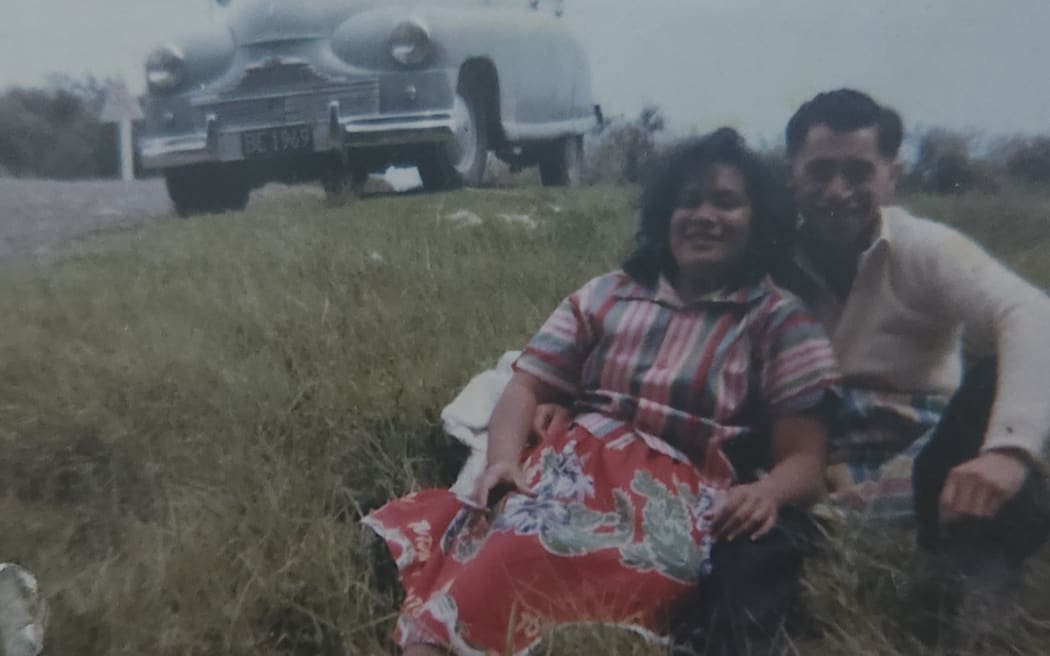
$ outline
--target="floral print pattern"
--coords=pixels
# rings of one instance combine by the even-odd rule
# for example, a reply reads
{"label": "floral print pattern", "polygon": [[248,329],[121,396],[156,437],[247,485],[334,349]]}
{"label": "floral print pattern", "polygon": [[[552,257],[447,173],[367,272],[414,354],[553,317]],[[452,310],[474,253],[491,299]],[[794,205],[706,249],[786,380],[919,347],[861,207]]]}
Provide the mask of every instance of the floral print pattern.
{"label": "floral print pattern", "polygon": [[[398,643],[429,642],[447,646],[462,655],[504,651],[509,630],[515,653],[527,653],[552,625],[571,622],[607,622],[631,626],[646,634],[660,635],[672,606],[689,593],[710,567],[709,513],[719,492],[696,467],[651,449],[646,441],[629,433],[600,438],[575,425],[570,431],[535,448],[523,463],[530,494],[510,494],[492,509],[478,509],[461,503],[448,491],[429,490],[411,503],[395,501],[369,516],[366,522],[384,536],[397,535],[411,546],[412,562],[398,561],[408,595],[397,628]],[[515,567],[503,567],[513,557]]]}

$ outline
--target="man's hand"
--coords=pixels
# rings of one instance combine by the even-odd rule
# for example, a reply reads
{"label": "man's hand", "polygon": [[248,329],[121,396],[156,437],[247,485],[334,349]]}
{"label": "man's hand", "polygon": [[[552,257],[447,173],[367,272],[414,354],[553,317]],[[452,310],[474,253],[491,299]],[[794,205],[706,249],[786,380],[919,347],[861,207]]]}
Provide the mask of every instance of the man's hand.
{"label": "man's hand", "polygon": [[479,509],[493,506],[504,496],[511,492],[517,492],[531,496],[535,496],[527,487],[522,469],[518,463],[499,461],[487,464],[485,469],[478,478],[472,500]]}
{"label": "man's hand", "polygon": [[562,405],[553,403],[546,403],[537,406],[532,425],[532,431],[541,440],[547,439],[549,435],[554,434],[567,429],[571,417],[569,409]]}
{"label": "man's hand", "polygon": [[742,536],[749,536],[753,541],[768,533],[775,526],[778,514],[778,505],[772,493],[760,482],[730,487],[722,499],[712,511],[714,518],[712,526],[713,537],[730,541]]}
{"label": "man's hand", "polygon": [[968,518],[991,518],[997,515],[1004,504],[1020,490],[1028,474],[1028,461],[1022,453],[1006,450],[985,451],[975,458],[953,468],[947,476],[939,501],[939,516],[941,525]]}

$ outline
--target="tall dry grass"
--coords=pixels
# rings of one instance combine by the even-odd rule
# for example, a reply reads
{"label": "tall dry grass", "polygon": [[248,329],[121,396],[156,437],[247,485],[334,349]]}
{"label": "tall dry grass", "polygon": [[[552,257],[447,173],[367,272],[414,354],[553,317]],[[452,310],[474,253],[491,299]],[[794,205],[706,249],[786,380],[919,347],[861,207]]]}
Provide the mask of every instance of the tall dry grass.
{"label": "tall dry grass", "polygon": [[[391,567],[357,517],[386,499],[418,486],[449,483],[463,454],[440,431],[438,413],[471,375],[526,340],[565,293],[617,263],[633,230],[630,191],[608,188],[561,191],[514,189],[372,198],[337,210],[306,193],[289,192],[263,199],[241,215],[165,221],[78,241],[47,261],[20,261],[3,269],[0,308],[0,559],[19,561],[37,573],[53,607],[48,653],[85,655],[194,654],[386,654],[398,593]],[[845,535],[810,566],[808,599],[815,615],[811,635],[798,637],[798,653],[905,654],[935,653],[926,614],[936,610],[923,581],[923,563],[903,541]],[[1043,285],[1050,284],[1050,270],[1037,254],[1047,243],[1043,197],[1028,196],[1005,210],[1000,198],[914,199],[917,205],[973,229]],[[1050,583],[1050,561],[1034,563],[1023,630],[1010,639],[1015,654],[1050,651],[1050,616],[1042,590]],[[554,635],[542,653],[658,654],[662,651],[622,632],[573,629]],[[459,227],[445,218],[463,209],[482,217],[479,226]],[[534,231],[498,216],[525,213],[540,224]]]}

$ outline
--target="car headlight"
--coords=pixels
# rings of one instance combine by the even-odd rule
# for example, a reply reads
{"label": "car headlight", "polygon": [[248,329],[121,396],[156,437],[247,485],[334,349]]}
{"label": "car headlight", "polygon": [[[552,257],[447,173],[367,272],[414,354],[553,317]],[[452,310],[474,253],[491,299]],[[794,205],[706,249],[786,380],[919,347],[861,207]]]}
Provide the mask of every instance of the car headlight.
{"label": "car headlight", "polygon": [[175,46],[167,45],[152,52],[147,59],[146,68],[147,83],[150,90],[157,92],[166,92],[174,89],[185,79],[185,58],[181,50]]}
{"label": "car headlight", "polygon": [[397,25],[392,32],[388,41],[389,52],[393,59],[403,65],[417,65],[423,63],[431,52],[431,43],[429,31],[423,23],[417,19],[408,19]]}

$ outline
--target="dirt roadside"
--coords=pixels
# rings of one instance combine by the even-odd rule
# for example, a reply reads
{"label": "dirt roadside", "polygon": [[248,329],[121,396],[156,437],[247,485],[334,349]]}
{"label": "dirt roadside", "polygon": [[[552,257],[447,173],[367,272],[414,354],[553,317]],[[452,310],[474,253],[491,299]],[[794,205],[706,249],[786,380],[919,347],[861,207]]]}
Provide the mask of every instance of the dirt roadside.
{"label": "dirt roadside", "polygon": [[0,178],[0,260],[21,256],[45,253],[65,241],[103,228],[138,223],[156,217],[170,215],[173,211],[162,181],[158,179],[129,182],[111,181],[84,181],[68,182],[44,180],[24,180]]}

